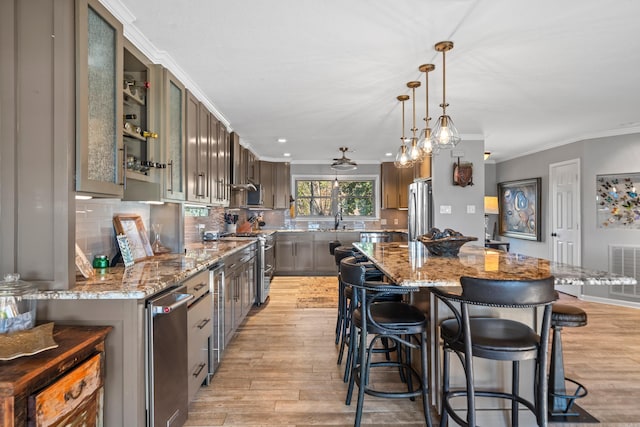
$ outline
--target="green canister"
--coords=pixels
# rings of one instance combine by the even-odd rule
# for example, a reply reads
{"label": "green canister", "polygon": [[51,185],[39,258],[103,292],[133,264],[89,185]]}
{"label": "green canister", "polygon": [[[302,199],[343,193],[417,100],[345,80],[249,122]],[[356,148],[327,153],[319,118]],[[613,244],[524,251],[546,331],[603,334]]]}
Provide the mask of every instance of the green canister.
{"label": "green canister", "polygon": [[94,269],[104,269],[109,267],[109,260],[107,256],[105,255],[96,255],[93,260],[92,264]]}

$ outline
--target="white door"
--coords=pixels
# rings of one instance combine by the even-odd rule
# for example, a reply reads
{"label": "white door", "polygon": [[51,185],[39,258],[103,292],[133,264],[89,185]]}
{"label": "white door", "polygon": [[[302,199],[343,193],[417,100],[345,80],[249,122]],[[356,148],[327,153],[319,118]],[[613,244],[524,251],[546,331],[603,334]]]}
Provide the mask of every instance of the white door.
{"label": "white door", "polygon": [[[580,159],[551,164],[549,168],[550,182],[550,224],[551,260],[557,262],[577,266],[581,266],[580,187]],[[581,286],[558,286],[557,290],[573,295],[581,295]]]}

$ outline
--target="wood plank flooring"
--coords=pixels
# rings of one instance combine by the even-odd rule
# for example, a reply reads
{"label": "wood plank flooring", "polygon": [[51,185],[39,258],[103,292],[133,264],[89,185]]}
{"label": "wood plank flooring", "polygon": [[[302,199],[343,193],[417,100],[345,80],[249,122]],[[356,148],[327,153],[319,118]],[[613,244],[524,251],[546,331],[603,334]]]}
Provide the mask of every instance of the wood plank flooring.
{"label": "wood plank flooring", "polygon": [[[343,367],[336,364],[337,348],[334,343],[336,309],[322,293],[335,292],[336,277],[318,278],[276,277],[272,283],[270,301],[261,307],[253,309],[226,350],[225,357],[210,386],[201,388],[190,408],[187,426],[353,426],[355,401],[348,407],[344,403],[347,387],[342,381]],[[564,328],[563,335],[567,375],[588,386],[589,394],[579,404],[601,421],[601,427],[640,426],[640,310],[578,301],[571,297],[562,296],[587,311],[589,318],[588,326],[581,328]],[[419,401],[382,399],[366,396],[362,426],[423,426],[424,422]],[[300,286],[323,287],[320,292],[304,292]]]}

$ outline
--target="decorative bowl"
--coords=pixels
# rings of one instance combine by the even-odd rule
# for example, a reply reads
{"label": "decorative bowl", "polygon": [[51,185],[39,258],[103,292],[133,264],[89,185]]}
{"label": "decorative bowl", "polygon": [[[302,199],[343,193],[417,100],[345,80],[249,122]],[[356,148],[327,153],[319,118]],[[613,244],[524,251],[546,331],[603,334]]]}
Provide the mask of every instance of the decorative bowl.
{"label": "decorative bowl", "polygon": [[419,241],[424,244],[430,254],[434,256],[451,257],[457,257],[461,247],[466,243],[472,241],[477,241],[478,237],[465,236],[460,233],[450,229],[446,229],[442,232],[436,228],[433,228],[429,233],[418,237]]}

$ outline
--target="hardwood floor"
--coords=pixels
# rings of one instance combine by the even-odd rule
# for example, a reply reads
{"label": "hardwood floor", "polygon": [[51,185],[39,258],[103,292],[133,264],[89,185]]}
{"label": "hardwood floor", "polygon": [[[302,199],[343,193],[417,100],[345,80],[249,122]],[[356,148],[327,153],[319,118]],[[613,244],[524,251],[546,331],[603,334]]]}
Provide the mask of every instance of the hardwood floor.
{"label": "hardwood floor", "polygon": [[[201,388],[190,408],[186,426],[353,426],[355,401],[348,407],[344,403],[347,387],[342,381],[343,367],[336,364],[337,348],[334,343],[336,307],[326,293],[335,293],[335,277],[312,278],[276,277],[272,284],[270,300],[263,307],[253,309],[226,350],[225,357],[210,386]],[[640,310],[585,302],[562,296],[587,311],[589,317],[588,326],[581,328],[564,328],[563,335],[567,375],[587,385],[589,393],[579,404],[597,418],[603,427],[640,426]],[[362,425],[395,426],[423,426],[424,422],[419,401],[382,399],[366,396]],[[323,291],[306,292],[299,287],[310,285]],[[560,424],[573,427],[579,424]]]}

